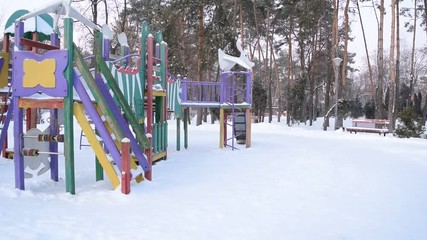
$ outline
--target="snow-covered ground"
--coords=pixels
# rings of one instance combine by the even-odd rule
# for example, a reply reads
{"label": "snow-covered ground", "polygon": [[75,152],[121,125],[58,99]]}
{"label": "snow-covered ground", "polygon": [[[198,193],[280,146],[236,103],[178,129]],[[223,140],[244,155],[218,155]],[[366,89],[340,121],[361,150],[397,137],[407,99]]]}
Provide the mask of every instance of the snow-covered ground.
{"label": "snow-covered ground", "polygon": [[112,190],[109,181],[95,182],[94,154],[88,146],[78,151],[79,127],[75,127],[76,196],[65,193],[64,172],[64,162],[60,161],[60,182],[49,181],[49,174],[26,180],[26,192],[14,189],[14,173],[12,160],[0,159],[0,239],[197,239],[250,239],[365,240],[382,239],[386,240],[427,239],[427,141],[423,139],[399,139],[390,135],[385,137],[374,134],[352,134],[340,131],[320,131],[320,120],[311,127],[303,125],[290,127],[280,122],[252,124],[252,148],[246,149],[239,145],[240,150],[219,149],[219,125],[189,126],[189,148],[176,152],[175,147],[175,121],[170,121],[168,160],[157,163],[153,169],[153,182],[132,183],[130,196],[121,194],[120,189]]}

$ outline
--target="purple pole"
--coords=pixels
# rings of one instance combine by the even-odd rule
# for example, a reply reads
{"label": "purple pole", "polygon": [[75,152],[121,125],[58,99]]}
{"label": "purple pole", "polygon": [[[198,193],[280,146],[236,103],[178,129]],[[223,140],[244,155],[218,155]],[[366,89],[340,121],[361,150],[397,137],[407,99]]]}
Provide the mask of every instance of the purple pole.
{"label": "purple pole", "polygon": [[[18,103],[19,97],[14,96],[12,102],[13,100],[14,124],[14,156],[15,178],[15,187],[25,191],[24,172],[24,160],[22,155],[21,150],[24,145],[23,136],[22,138],[23,132],[23,111],[19,108]],[[24,33],[24,22],[19,22],[15,24],[15,41],[14,52],[17,51],[22,50],[22,46],[20,43],[20,39]],[[17,66],[14,63],[13,67]],[[14,82],[12,78],[12,83]]]}
{"label": "purple pole", "polygon": [[222,70],[221,72],[220,89],[220,104],[223,104],[225,100],[225,74]]}
{"label": "purple pole", "polygon": [[110,46],[110,40],[105,38],[103,44],[104,48],[103,49],[103,56],[104,60],[108,61],[109,60]]}
{"label": "purple pole", "polygon": [[51,45],[56,46],[58,46],[59,48],[60,42],[58,36],[58,34],[54,33],[52,33],[50,37]]}
{"label": "purple pole", "polygon": [[20,43],[20,38],[24,36],[24,24],[23,22],[19,22],[15,24],[15,43],[14,50],[22,50],[23,47],[22,46]]}
{"label": "purple pole", "polygon": [[[59,131],[58,114],[58,109],[51,109],[50,112],[50,121],[51,119],[50,125],[50,129],[49,129],[51,136],[55,136],[59,134],[58,129]],[[58,155],[56,154],[52,154],[50,155],[50,159],[51,179],[54,181],[58,181]],[[49,142],[49,151],[52,152],[58,152],[58,143],[56,142]]]}
{"label": "purple pole", "polygon": [[246,80],[247,78],[246,85],[246,102],[250,104],[252,103],[252,74],[250,70],[248,70],[246,74]]}
{"label": "purple pole", "polygon": [[[51,136],[54,136],[59,134],[58,129],[59,131],[58,114],[58,109],[51,109],[50,112],[50,120],[51,118],[49,133],[50,131]],[[54,154],[53,153],[50,157],[51,180],[56,181],[60,180],[59,179],[58,162],[58,155]],[[59,42],[58,34],[54,33],[52,33],[50,37],[51,43],[54,46],[58,46],[59,48],[60,40]],[[58,152],[58,143],[56,142],[49,142],[49,151],[52,152]]]}
{"label": "purple pole", "polygon": [[14,120],[14,137],[15,135],[14,142],[14,155],[15,177],[15,187],[25,191],[24,174],[24,160],[22,155],[21,150],[24,144],[22,134],[23,136],[23,111],[19,108],[18,103],[19,97],[13,97]]}
{"label": "purple pole", "polygon": [[187,96],[188,92],[187,79],[185,76],[182,82],[181,81],[182,85],[182,97],[181,101],[183,102],[187,102],[188,100]]}
{"label": "purple pole", "polygon": [[155,57],[159,59],[160,59],[160,45],[157,43],[156,42],[155,49]]}

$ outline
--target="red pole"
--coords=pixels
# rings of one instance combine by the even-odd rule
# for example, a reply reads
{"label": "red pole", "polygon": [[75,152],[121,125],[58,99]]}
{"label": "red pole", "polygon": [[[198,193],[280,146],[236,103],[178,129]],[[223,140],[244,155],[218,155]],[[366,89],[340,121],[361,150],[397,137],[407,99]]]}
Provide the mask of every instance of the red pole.
{"label": "red pole", "polygon": [[10,41],[9,36],[8,34],[4,34],[3,43],[3,51],[5,52],[9,52]]}
{"label": "red pole", "polygon": [[[8,34],[4,34],[3,43],[3,51],[5,52],[9,52],[10,42],[9,36]],[[5,143],[3,147],[2,145],[2,156],[6,158],[7,154],[6,155],[6,151],[8,144],[8,138],[6,134],[6,136]],[[6,104],[8,96],[4,96],[3,99],[3,100],[5,103]],[[3,111],[8,110],[6,105],[5,104],[6,109],[2,109],[5,110]],[[4,123],[4,119],[1,119],[2,123]],[[5,64],[9,64],[7,61]]]}
{"label": "red pole", "polygon": [[[36,128],[37,126],[37,109],[35,108],[28,108],[26,111],[26,130],[28,131],[33,128]],[[32,40],[34,41],[38,41],[38,34],[35,32],[33,32],[32,36]],[[35,53],[38,53],[38,49],[34,47],[29,47],[29,51],[30,50]]]}
{"label": "red pole", "polygon": [[130,182],[131,178],[130,167],[130,141],[128,138],[124,138],[121,142],[122,154],[122,160],[121,158],[122,163],[122,167],[121,188],[121,192],[124,194],[129,194],[130,192]]}

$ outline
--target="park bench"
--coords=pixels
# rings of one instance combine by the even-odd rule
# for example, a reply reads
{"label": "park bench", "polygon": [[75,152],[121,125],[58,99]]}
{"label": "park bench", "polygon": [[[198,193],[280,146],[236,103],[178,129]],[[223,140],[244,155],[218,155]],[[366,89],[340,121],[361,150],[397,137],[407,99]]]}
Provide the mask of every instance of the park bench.
{"label": "park bench", "polygon": [[352,120],[352,127],[347,127],[346,130],[351,133],[353,132],[356,134],[357,132],[376,133],[386,136],[387,133],[389,133],[389,122],[388,120],[380,119],[354,119],[356,120]]}

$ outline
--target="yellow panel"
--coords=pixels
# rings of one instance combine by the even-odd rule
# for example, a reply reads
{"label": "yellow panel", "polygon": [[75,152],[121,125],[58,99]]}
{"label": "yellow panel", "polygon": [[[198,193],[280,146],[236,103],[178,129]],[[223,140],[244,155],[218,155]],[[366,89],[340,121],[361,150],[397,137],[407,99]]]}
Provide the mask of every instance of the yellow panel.
{"label": "yellow panel", "polygon": [[165,151],[161,152],[158,153],[153,155],[153,162],[161,160],[165,157],[167,156],[167,152]]}
{"label": "yellow panel", "polygon": [[96,136],[91,127],[84,114],[84,109],[82,103],[74,103],[74,114],[84,133],[89,143],[94,151],[96,156],[107,175],[114,189],[118,187],[120,183],[119,177],[107,157],[100,142],[97,140]]}
{"label": "yellow panel", "polygon": [[[136,157],[135,156],[131,156],[131,160],[130,165],[131,169],[136,170],[138,168],[137,161]],[[135,176],[134,177],[135,181],[138,183],[142,182],[144,179],[143,175],[142,174],[142,173]]]}
{"label": "yellow panel", "polygon": [[39,85],[45,88],[56,88],[55,68],[56,69],[56,59],[47,59],[40,62],[32,59],[25,59],[23,62],[23,69],[24,73],[23,80],[23,88],[33,88]]}
{"label": "yellow panel", "polygon": [[153,96],[156,97],[156,96],[159,97],[165,97],[166,96],[166,92],[164,91],[153,91]]}
{"label": "yellow panel", "polygon": [[0,53],[0,57],[4,59],[4,63],[1,69],[0,70],[0,88],[6,87],[8,84],[8,73],[9,57],[9,53],[5,53]]}

